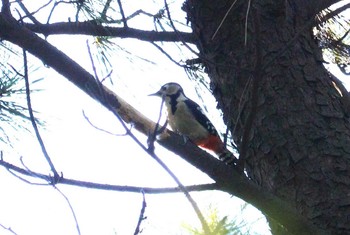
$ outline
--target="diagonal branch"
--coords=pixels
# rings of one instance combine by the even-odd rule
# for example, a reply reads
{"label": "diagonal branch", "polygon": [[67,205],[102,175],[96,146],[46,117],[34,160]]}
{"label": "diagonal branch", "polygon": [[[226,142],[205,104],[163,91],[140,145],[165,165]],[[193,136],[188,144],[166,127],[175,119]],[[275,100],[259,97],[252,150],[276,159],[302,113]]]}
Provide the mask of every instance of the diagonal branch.
{"label": "diagonal branch", "polygon": [[[181,136],[169,131],[168,137],[159,141],[159,144],[180,156],[190,163],[205,173],[220,185],[221,189],[242,199],[256,207],[266,214],[280,223],[293,233],[301,235],[312,234],[326,234],[308,221],[307,221],[293,208],[285,202],[251,182],[248,178],[239,174],[233,169],[199,148],[192,143],[188,142],[185,145]],[[110,110],[116,111],[128,123],[133,122],[136,129],[142,133],[147,135],[150,131],[154,130],[155,124],[114,93],[104,86],[99,86],[92,75],[85,70],[78,64],[62,52],[29,30],[18,25],[16,20],[6,15],[0,14],[0,37],[28,51],[48,65],[81,89],[87,94]],[[100,89],[103,89],[105,97],[101,97]]]}
{"label": "diagonal branch", "polygon": [[315,22],[315,24],[320,25],[320,24],[325,22],[334,17],[342,13],[346,10],[350,8],[350,3],[344,5],[343,6],[336,9],[323,16],[322,16],[320,20]]}
{"label": "diagonal branch", "polygon": [[94,21],[87,21],[85,22],[63,22],[48,24],[37,24],[25,23],[24,26],[30,30],[37,33],[44,34],[45,36],[61,34],[67,34],[72,35],[79,34],[83,35],[100,36],[105,36],[125,38],[133,38],[145,41],[149,41],[152,42],[156,41],[177,42],[183,42],[194,43],[194,37],[192,33],[180,32],[164,32],[148,31],[126,27],[120,28],[107,26],[103,26],[98,24]]}
{"label": "diagonal branch", "polygon": [[42,150],[43,154],[51,169],[54,175],[51,181],[52,185],[56,184],[59,179],[59,175],[48,153],[38,128],[36,122],[33,112],[31,101],[30,92],[28,72],[27,55],[26,51],[23,49],[24,69],[24,76],[26,92],[26,97],[30,120],[32,124],[35,134]]}

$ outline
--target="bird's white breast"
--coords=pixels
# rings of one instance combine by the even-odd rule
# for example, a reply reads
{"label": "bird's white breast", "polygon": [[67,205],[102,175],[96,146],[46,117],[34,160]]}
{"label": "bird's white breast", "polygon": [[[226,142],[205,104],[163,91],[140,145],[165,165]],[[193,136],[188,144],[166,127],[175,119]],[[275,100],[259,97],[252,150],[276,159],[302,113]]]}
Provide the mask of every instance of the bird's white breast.
{"label": "bird's white breast", "polygon": [[174,113],[172,113],[171,105],[170,104],[168,100],[166,100],[166,105],[168,113],[168,120],[169,124],[174,131],[178,133],[188,137],[190,140],[194,141],[203,139],[207,137],[208,133],[208,131],[197,121],[196,120],[184,102],[179,101],[176,105],[176,109]]}

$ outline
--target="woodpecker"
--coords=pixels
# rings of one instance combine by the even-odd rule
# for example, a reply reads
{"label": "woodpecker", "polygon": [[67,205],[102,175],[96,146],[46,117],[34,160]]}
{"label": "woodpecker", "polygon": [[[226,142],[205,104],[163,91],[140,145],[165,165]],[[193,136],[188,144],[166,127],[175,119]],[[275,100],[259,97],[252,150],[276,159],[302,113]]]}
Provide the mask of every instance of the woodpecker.
{"label": "woodpecker", "polygon": [[219,158],[221,160],[227,164],[234,164],[237,160],[230,151],[226,149],[225,145],[220,138],[217,131],[211,122],[206,116],[200,106],[185,95],[181,86],[177,83],[171,82],[162,86],[159,91],[150,95],[161,97],[164,101],[167,111],[167,117],[170,127],[176,132],[186,137],[196,145],[214,152]]}

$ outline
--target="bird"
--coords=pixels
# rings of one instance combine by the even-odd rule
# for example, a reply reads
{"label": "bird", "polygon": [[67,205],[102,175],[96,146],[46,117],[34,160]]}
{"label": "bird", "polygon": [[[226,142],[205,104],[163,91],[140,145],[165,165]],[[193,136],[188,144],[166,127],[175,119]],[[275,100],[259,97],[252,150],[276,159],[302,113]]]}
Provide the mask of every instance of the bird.
{"label": "bird", "polygon": [[188,139],[196,145],[213,152],[217,155],[220,160],[229,165],[236,164],[238,159],[228,150],[218,134],[217,130],[205,114],[200,106],[185,95],[182,87],[177,83],[171,82],[163,85],[158,92],[149,95],[159,97],[163,99],[167,110],[167,121],[172,129],[172,130]]}

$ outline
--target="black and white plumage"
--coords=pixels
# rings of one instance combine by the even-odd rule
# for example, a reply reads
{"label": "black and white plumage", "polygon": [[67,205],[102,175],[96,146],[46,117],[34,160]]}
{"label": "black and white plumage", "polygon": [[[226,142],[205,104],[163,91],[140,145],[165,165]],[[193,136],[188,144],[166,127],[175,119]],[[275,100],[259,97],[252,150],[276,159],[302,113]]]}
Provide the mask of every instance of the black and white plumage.
{"label": "black and white plumage", "polygon": [[164,99],[168,114],[168,123],[174,131],[187,137],[194,143],[201,147],[208,149],[212,151],[219,156],[220,159],[229,164],[236,160],[234,156],[227,150],[224,144],[221,140],[216,130],[199,105],[187,97],[186,96],[182,88],[179,84],[171,82],[173,83],[168,83],[162,86],[160,90],[152,95],[158,96]]}

